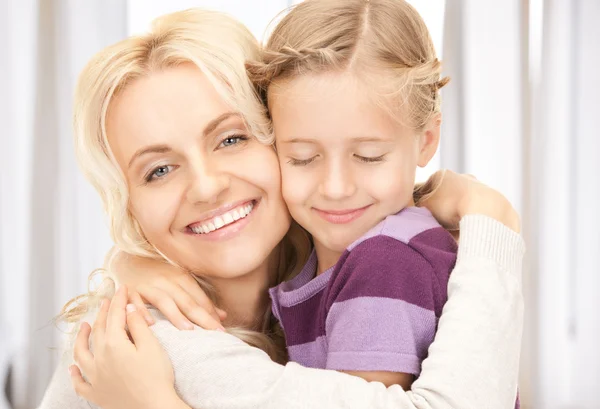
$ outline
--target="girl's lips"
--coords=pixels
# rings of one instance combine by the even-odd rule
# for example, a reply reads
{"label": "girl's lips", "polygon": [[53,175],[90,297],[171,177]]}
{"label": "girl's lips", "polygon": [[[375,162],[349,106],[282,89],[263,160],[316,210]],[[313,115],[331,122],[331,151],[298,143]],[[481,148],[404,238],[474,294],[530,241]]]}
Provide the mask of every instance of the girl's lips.
{"label": "girl's lips", "polygon": [[335,224],[344,224],[349,223],[357,219],[364,214],[364,212],[371,206],[370,205],[360,208],[353,209],[333,210],[324,210],[313,208],[314,211],[321,217],[328,222]]}

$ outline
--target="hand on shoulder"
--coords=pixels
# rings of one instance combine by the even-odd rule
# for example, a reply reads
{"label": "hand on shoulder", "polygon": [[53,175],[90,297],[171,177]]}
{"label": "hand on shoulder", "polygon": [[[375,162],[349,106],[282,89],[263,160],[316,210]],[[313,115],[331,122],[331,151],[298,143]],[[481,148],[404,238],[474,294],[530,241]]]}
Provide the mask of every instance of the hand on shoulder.
{"label": "hand on shoulder", "polygon": [[516,232],[520,233],[520,217],[507,198],[498,191],[479,181],[473,175],[459,174],[449,170],[440,170],[433,174],[423,186],[426,193],[417,204],[429,209],[440,224],[449,230],[457,230],[461,219],[468,215],[484,215],[497,220]]}

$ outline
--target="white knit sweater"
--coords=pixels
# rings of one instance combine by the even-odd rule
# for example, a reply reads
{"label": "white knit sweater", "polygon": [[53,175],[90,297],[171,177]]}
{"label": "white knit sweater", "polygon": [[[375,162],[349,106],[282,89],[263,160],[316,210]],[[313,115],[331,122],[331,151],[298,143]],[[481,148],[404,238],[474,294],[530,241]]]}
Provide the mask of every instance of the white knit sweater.
{"label": "white knit sweater", "polygon": [[[520,236],[496,221],[483,216],[466,216],[461,223],[461,238],[456,266],[450,277],[447,303],[444,308],[434,343],[430,346],[428,358],[423,362],[421,375],[405,393],[398,385],[386,388],[380,383],[369,383],[360,378],[333,371],[304,368],[294,363],[282,366],[272,362],[265,353],[227,334],[199,329],[192,331],[179,331],[161,316],[152,328],[172,360],[177,393],[192,409],[291,408],[470,409],[513,409],[515,402],[523,318],[521,280],[524,245]],[[67,368],[72,362],[71,352],[66,353],[53,378],[40,407],[44,409],[85,408],[95,407],[74,394]]]}

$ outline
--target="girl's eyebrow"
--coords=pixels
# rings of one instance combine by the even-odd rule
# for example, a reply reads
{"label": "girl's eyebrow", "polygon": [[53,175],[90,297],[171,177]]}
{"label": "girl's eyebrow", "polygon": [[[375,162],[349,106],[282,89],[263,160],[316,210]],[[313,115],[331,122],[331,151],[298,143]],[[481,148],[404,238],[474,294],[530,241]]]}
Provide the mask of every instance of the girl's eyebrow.
{"label": "girl's eyebrow", "polygon": [[367,136],[362,136],[353,138],[352,137],[352,141],[355,142],[387,142],[391,140],[391,138],[387,137]]}
{"label": "girl's eyebrow", "polygon": [[282,143],[311,143],[315,144],[318,143],[318,140],[313,138],[304,138],[294,137],[296,138],[286,139],[279,142]]}
{"label": "girl's eyebrow", "polygon": [[[360,137],[355,137],[350,140],[353,142],[359,143],[364,142],[388,142],[393,139],[388,137],[364,136],[358,136]],[[310,143],[317,144],[319,143],[318,139],[311,138],[307,138],[293,137],[295,138],[285,139],[278,143]]]}

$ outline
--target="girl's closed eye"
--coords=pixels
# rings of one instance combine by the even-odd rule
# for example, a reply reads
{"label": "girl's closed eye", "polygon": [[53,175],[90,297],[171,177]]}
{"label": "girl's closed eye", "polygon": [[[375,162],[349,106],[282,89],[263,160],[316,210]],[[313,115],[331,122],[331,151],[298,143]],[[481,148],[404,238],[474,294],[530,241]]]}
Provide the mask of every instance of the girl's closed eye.
{"label": "girl's closed eye", "polygon": [[385,154],[378,156],[373,157],[357,155],[353,155],[360,161],[366,163],[374,163],[383,162],[385,159]]}
{"label": "girl's closed eye", "polygon": [[144,178],[144,179],[146,183],[150,183],[154,181],[165,177],[166,176],[175,169],[175,166],[171,165],[161,165],[152,169]]}
{"label": "girl's closed eye", "polygon": [[313,156],[313,157],[306,159],[302,159],[290,158],[287,162],[293,166],[305,166],[313,162],[317,157],[318,156]]}

